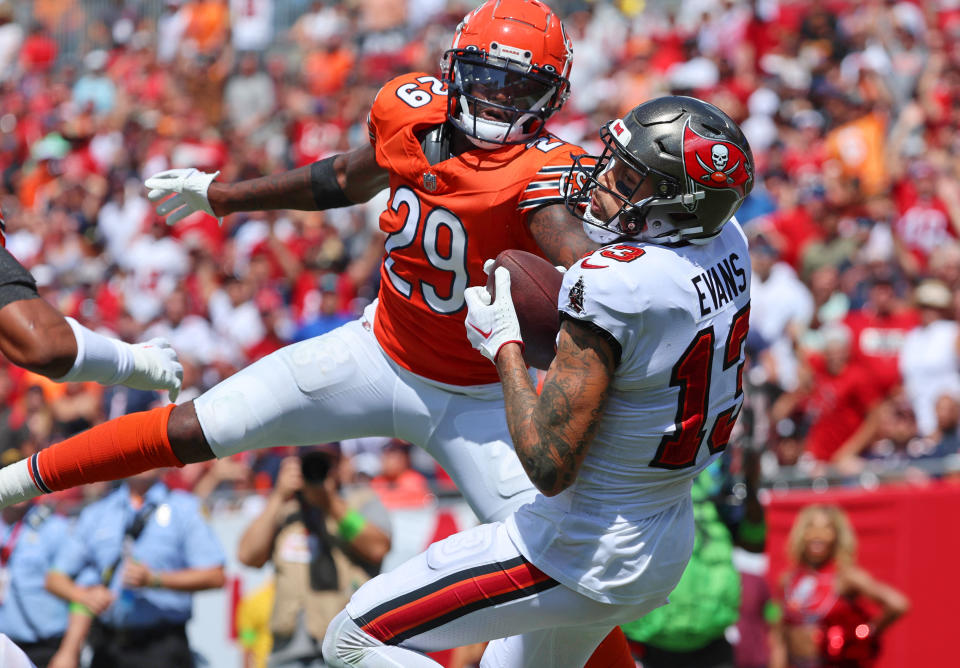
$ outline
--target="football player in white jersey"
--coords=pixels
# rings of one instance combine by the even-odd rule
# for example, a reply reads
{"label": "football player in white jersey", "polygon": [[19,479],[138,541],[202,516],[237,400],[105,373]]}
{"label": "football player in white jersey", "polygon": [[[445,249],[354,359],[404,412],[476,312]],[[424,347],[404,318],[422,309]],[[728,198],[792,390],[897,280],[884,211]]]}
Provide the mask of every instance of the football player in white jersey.
{"label": "football player in white jersey", "polygon": [[693,98],[672,96],[646,102],[600,132],[605,148],[594,169],[568,195],[568,206],[612,242],[574,264],[565,275],[559,303],[562,324],[555,357],[539,397],[523,363],[521,334],[509,293],[511,279],[506,269],[496,269],[496,300],[482,288],[466,289],[468,338],[496,366],[504,387],[507,422],[522,464],[541,494],[506,519],[457,534],[428,548],[426,552],[363,586],[328,628],[323,656],[331,666],[436,666],[424,652],[489,640],[481,666],[580,667],[610,629],[664,604],[682,574],[693,548],[694,524],[690,494],[691,480],[724,449],[742,403],[741,378],[749,314],[750,266],[746,240],[733,215],[753,186],[753,159],[746,139],[736,123],[714,106]]}

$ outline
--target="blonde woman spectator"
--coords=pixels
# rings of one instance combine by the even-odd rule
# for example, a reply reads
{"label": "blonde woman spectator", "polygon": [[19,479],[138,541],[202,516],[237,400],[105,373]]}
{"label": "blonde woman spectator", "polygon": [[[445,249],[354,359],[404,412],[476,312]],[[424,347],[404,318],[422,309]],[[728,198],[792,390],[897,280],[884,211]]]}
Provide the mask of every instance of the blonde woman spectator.
{"label": "blonde woman spectator", "polygon": [[[879,653],[878,639],[888,626],[909,610],[909,602],[906,596],[891,586],[876,579],[856,563],[856,537],[845,513],[836,506],[811,505],[800,512],[789,535],[787,549],[790,565],[780,580],[780,596],[783,614],[772,635],[770,668],[801,666],[805,668],[863,668],[873,665],[873,660]],[[881,609],[874,617],[869,617],[859,603],[860,599],[869,599]]]}

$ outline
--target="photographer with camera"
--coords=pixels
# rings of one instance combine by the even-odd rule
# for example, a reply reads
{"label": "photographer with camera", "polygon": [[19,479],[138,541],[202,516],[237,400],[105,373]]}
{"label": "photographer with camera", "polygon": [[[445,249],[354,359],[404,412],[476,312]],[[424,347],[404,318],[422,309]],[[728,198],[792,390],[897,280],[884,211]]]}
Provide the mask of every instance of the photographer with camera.
{"label": "photographer with camera", "polygon": [[385,508],[369,487],[345,484],[341,481],[342,461],[337,446],[322,446],[283,460],[272,492],[263,511],[245,531],[238,545],[238,558],[245,566],[260,567],[271,559],[276,572],[276,594],[270,621],[274,644],[268,664],[271,668],[282,668],[323,666],[320,647],[328,624],[360,585],[376,575],[390,547],[389,517]]}

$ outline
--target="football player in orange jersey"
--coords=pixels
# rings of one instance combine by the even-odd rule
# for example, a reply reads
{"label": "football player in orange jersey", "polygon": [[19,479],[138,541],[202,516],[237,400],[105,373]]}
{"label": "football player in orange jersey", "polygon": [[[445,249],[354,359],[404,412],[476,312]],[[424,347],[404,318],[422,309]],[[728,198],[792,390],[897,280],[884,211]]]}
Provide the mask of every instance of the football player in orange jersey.
{"label": "football player in orange jersey", "polygon": [[95,333],[72,318],[64,316],[39,295],[35,279],[6,248],[5,221],[0,211],[0,352],[12,363],[58,382],[95,381],[105,385],[122,384],[139,389],[168,391],[174,401],[181,387],[183,368],[167,340],[158,338],[146,343],[131,344]]}
{"label": "football player in orange jersey", "polygon": [[539,0],[491,0],[464,17],[444,58],[442,79],[420,72],[394,78],[380,90],[369,113],[370,145],[283,174],[231,184],[214,183],[215,176],[191,169],[166,171],[146,180],[160,213],[175,221],[198,209],[217,216],[240,210],[277,208],[324,209],[365,201],[387,185],[392,193],[380,225],[387,234],[379,297],[359,319],[324,335],[284,347],[225,380],[190,403],[121,417],[43,451],[17,476],[9,469],[0,470],[0,504],[94,480],[123,478],[148,467],[181,465],[275,445],[311,444],[372,435],[396,436],[424,447],[446,468],[482,521],[500,519],[536,494],[511,447],[496,370],[463,338],[465,287],[486,283],[483,261],[510,247],[540,252],[557,265],[568,265],[596,246],[564,205],[564,180],[580,149],[545,132],[544,122],[567,98],[572,49],[558,17]]}
{"label": "football player in orange jersey", "polygon": [[[322,336],[282,348],[215,386],[192,402],[117,418],[43,451],[26,462],[0,471],[0,505],[88,482],[123,478],[148,468],[181,465],[275,445],[304,445],[363,436],[395,436],[419,445],[439,460],[482,521],[500,520],[537,494],[514,452],[504,414],[503,395],[497,372],[463,337],[465,287],[485,284],[484,261],[511,247],[540,253],[556,265],[568,266],[596,246],[564,206],[565,178],[581,149],[545,132],[544,123],[568,98],[572,49],[559,18],[539,0],[490,0],[465,17],[443,59],[441,78],[422,72],[399,76],[382,87],[369,112],[370,145],[281,174],[232,184],[215,182],[216,175],[189,169],[167,170],[145,181],[159,213],[173,223],[198,210],[218,217],[239,211],[288,208],[318,211],[366,201],[385,187],[390,187],[390,200],[379,221],[386,238],[379,299],[358,319]],[[597,665],[615,666],[626,657],[622,635],[610,639],[611,654]],[[340,518],[342,531],[350,535],[362,528],[362,517]]]}

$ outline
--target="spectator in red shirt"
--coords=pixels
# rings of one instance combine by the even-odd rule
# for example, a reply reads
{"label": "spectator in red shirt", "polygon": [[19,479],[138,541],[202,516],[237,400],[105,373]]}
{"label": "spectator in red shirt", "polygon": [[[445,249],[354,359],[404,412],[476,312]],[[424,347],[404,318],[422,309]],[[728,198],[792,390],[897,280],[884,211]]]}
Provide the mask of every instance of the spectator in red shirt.
{"label": "spectator in red shirt", "polygon": [[826,211],[826,195],[823,187],[811,187],[799,192],[797,187],[791,183],[785,182],[779,190],[778,201],[779,209],[768,217],[768,233],[772,242],[776,245],[782,260],[788,263],[799,272],[804,251],[810,243],[822,239],[823,233],[817,223]]}
{"label": "spectator in red shirt", "polygon": [[820,174],[827,159],[823,131],[825,120],[822,114],[812,109],[808,109],[796,113],[791,120],[791,124],[796,130],[796,134],[793,140],[784,149],[784,168],[792,180],[798,181]]}
{"label": "spectator in red shirt", "polygon": [[898,365],[899,354],[908,332],[920,324],[918,314],[914,309],[902,306],[896,294],[893,275],[886,271],[874,277],[868,292],[867,300],[862,308],[847,314],[844,324],[852,331],[852,361],[870,374],[873,379],[873,396],[878,399],[887,396],[901,381]]}
{"label": "spectator in red shirt", "polygon": [[51,71],[57,59],[58,49],[57,43],[43,24],[39,22],[33,25],[28,36],[23,42],[20,53],[20,62],[23,69],[28,73],[34,73],[45,74]]}
{"label": "spectator in red shirt", "polygon": [[894,233],[910,252],[922,268],[926,267],[930,255],[934,249],[960,236],[960,211],[952,199],[943,200],[940,193],[949,194],[949,187],[939,185],[939,180],[944,178],[931,163],[920,160],[909,167],[906,179],[897,185],[897,198],[900,209],[900,214],[894,225]]}
{"label": "spectator in red shirt", "polygon": [[259,290],[253,300],[258,310],[264,326],[264,334],[260,340],[245,350],[247,360],[251,363],[276,351],[289,342],[282,333],[285,329],[286,315],[282,297],[276,290],[265,287]]}
{"label": "spectator in red shirt", "polygon": [[851,360],[851,335],[849,329],[839,323],[823,327],[822,334],[825,345],[822,355],[810,355],[801,369],[799,388],[795,391],[784,394],[774,404],[772,412],[775,421],[786,418],[798,407],[804,412],[810,425],[805,444],[805,451],[819,462],[830,462],[834,455],[860,428],[874,402],[873,379],[868,371]]}
{"label": "spectator in red shirt", "polygon": [[381,473],[373,478],[370,484],[385,507],[389,509],[422,507],[429,502],[430,490],[425,476],[411,467],[409,449],[409,444],[398,439],[393,439],[384,446],[381,458]]}

